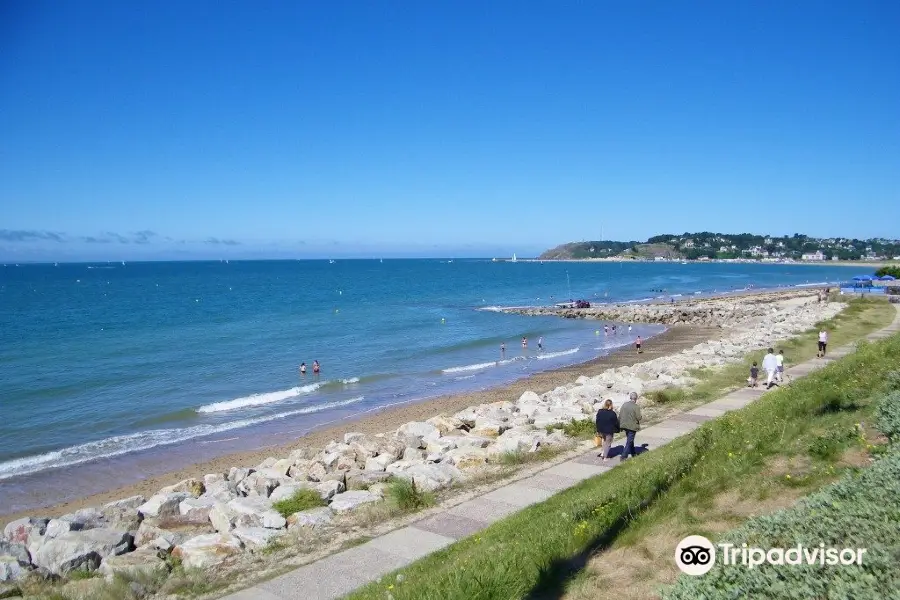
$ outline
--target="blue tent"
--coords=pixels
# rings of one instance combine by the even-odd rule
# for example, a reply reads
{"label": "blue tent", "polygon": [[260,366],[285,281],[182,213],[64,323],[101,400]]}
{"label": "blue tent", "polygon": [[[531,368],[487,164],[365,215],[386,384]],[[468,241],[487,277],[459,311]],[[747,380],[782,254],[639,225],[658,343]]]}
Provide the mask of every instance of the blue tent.
{"label": "blue tent", "polygon": [[855,281],[872,281],[874,277],[867,275],[862,275],[860,276],[856,276],[852,279]]}
{"label": "blue tent", "polygon": [[894,281],[897,279],[896,278],[890,275],[885,275],[881,277],[878,279],[881,281]]}

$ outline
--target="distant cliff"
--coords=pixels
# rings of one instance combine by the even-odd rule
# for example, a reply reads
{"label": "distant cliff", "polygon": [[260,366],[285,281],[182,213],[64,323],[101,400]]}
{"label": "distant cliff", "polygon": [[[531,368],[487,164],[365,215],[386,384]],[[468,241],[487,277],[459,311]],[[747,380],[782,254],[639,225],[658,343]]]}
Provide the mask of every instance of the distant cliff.
{"label": "distant cliff", "polygon": [[597,258],[610,258],[614,257],[640,259],[652,259],[657,257],[674,258],[682,258],[682,253],[678,251],[674,245],[663,243],[646,244],[632,241],[628,242],[602,241],[588,241],[586,242],[574,242],[560,245],[541,254],[538,258],[542,260],[567,260]]}

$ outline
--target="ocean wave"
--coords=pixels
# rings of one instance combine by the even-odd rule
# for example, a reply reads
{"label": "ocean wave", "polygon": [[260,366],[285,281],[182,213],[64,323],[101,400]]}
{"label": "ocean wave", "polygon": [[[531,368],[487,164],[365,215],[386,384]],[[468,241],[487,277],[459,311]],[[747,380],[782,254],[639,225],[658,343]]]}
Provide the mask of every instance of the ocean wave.
{"label": "ocean wave", "polygon": [[169,429],[151,430],[108,438],[38,455],[20,458],[0,463],[0,480],[55,468],[66,467],[99,459],[112,457],[205,436],[259,424],[292,416],[315,413],[356,403],[364,399],[363,395],[355,398],[312,406],[267,416],[235,421],[218,425],[200,425],[179,429]]}
{"label": "ocean wave", "polygon": [[212,413],[232,410],[262,405],[277,402],[304,394],[309,394],[328,384],[330,382],[318,382],[315,383],[279,391],[265,393],[255,394],[226,401],[222,401],[202,406],[197,409],[197,413]]}
{"label": "ocean wave", "polygon": [[475,377],[474,373],[473,375],[467,375],[463,376],[455,377],[455,380],[466,380],[471,379]]}
{"label": "ocean wave", "polygon": [[648,297],[644,298],[637,299],[631,300],[629,300],[622,302],[623,304],[638,303],[651,301],[655,298],[651,297]]}
{"label": "ocean wave", "polygon": [[340,380],[341,384],[346,385],[355,384],[360,383],[360,378],[358,377],[351,377],[353,378],[349,378]]}
{"label": "ocean wave", "polygon": [[444,369],[442,369],[441,373],[454,373],[470,371],[480,370],[492,367],[498,365],[497,361],[488,362],[475,364],[456,367],[452,367]]}
{"label": "ocean wave", "polygon": [[499,306],[489,306],[485,307],[480,307],[475,310],[481,311],[494,312],[501,312],[505,309],[504,308]]}
{"label": "ocean wave", "polygon": [[559,357],[574,354],[578,352],[581,349],[578,347],[562,351],[548,353],[537,355],[535,358],[539,360]]}
{"label": "ocean wave", "polygon": [[827,285],[830,283],[828,282],[816,282],[818,283],[813,283],[797,284],[793,287],[813,287]]}

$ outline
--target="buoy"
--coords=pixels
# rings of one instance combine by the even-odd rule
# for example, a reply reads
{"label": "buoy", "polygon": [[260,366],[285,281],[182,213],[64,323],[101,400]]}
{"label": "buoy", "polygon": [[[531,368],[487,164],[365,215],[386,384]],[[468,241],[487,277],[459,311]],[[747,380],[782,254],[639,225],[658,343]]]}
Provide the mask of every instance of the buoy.
{"label": "buoy", "polygon": [[446,323],[445,322],[445,318],[442,318],[441,321],[442,324]]}

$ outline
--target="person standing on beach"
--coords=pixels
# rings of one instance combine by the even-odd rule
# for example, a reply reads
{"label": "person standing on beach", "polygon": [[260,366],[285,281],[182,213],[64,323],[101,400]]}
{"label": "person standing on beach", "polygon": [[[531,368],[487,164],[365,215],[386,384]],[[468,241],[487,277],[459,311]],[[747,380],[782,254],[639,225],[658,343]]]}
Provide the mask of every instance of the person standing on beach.
{"label": "person standing on beach", "polygon": [[541,351],[543,350],[543,338],[541,335],[538,340],[538,350]]}
{"label": "person standing on beach", "polygon": [[638,354],[640,354],[643,352],[642,347],[642,340],[641,336],[638,336],[635,343],[635,346],[637,350]]}
{"label": "person standing on beach", "polygon": [[620,459],[622,461],[626,460],[629,456],[636,456],[635,447],[635,437],[640,428],[641,416],[641,412],[637,403],[639,395],[635,392],[631,392],[629,396],[629,400],[624,403],[620,409],[618,418],[619,422],[619,427],[626,433],[626,440],[623,453]]}
{"label": "person standing on beach", "polygon": [[307,368],[305,362],[301,362],[299,369],[301,376],[305,376],[306,374]]}
{"label": "person standing on beach", "polygon": [[604,327],[604,334],[607,335],[609,334],[609,327],[610,326],[606,325]]}
{"label": "person standing on beach", "polygon": [[521,344],[523,350],[527,349],[527,337],[523,337],[522,340]]}
{"label": "person standing on beach", "polygon": [[777,361],[772,348],[769,348],[766,355],[763,360],[762,367],[767,373],[766,389],[771,389],[775,383],[775,379],[777,371]]}
{"label": "person standing on beach", "polygon": [[319,376],[320,370],[320,366],[318,361],[314,359],[313,366],[313,374],[317,377]]}
{"label": "person standing on beach", "polygon": [[607,399],[604,403],[602,408],[598,411],[595,420],[595,424],[597,435],[600,439],[602,446],[600,456],[604,462],[609,459],[609,453],[614,434],[620,431],[618,417],[613,409],[613,400]]}
{"label": "person standing on beach", "polygon": [[818,346],[817,357],[822,358],[825,356],[828,339],[828,332],[823,328],[818,335]]}
{"label": "person standing on beach", "polygon": [[630,325],[628,325],[628,330],[626,330],[630,333],[632,330],[632,326]]}

